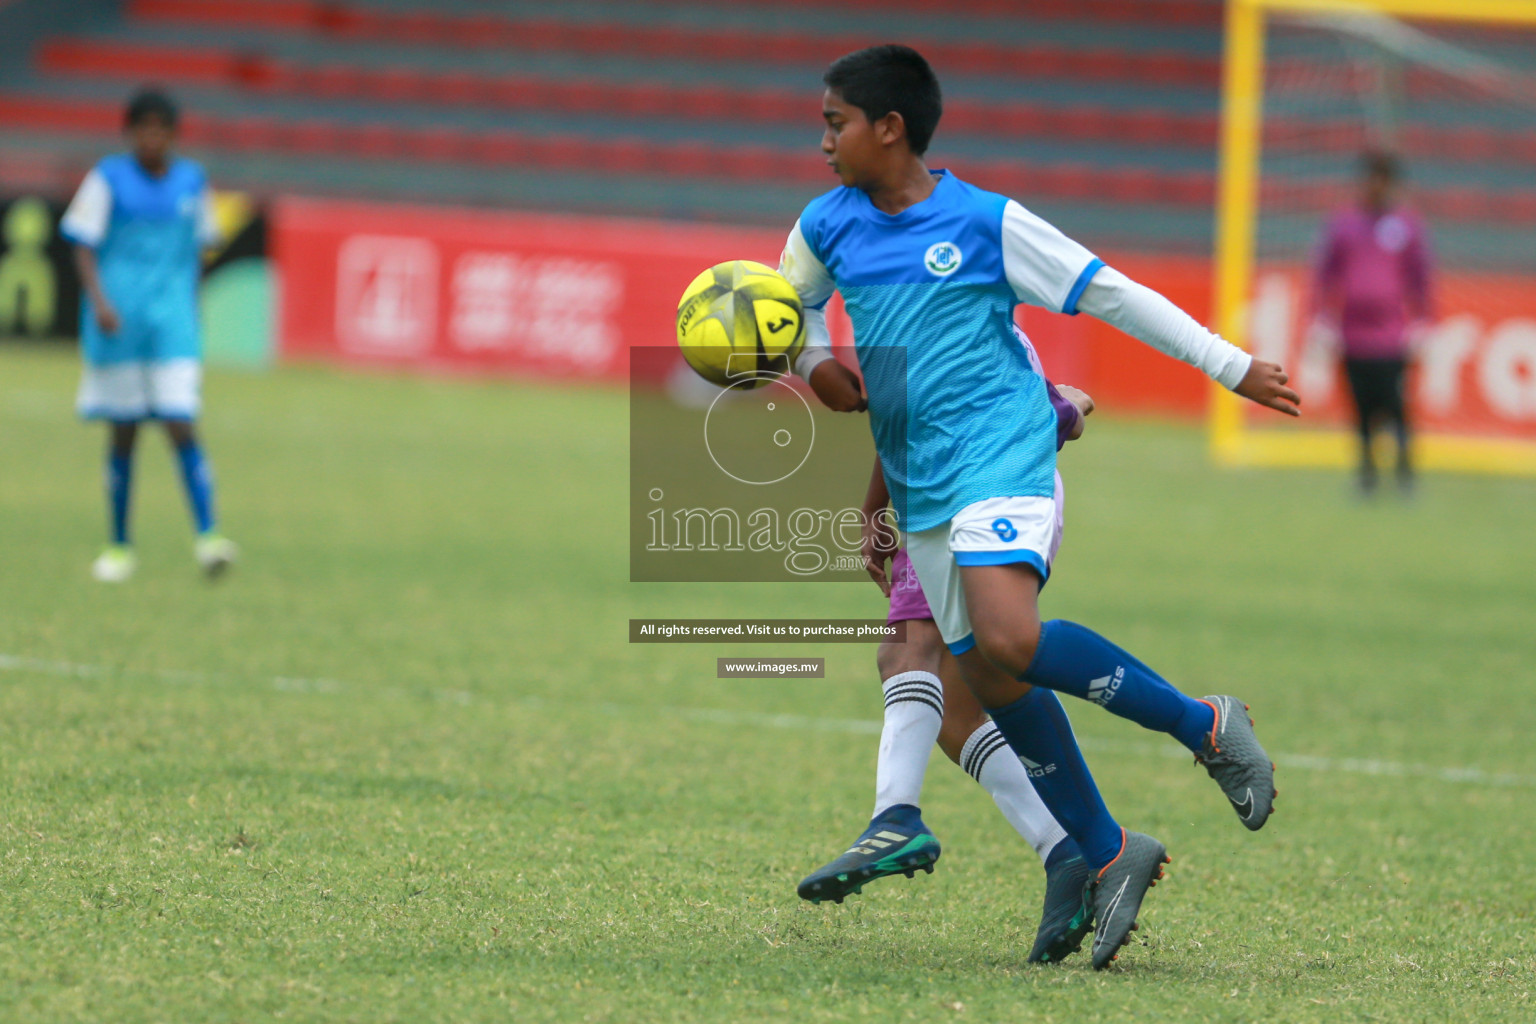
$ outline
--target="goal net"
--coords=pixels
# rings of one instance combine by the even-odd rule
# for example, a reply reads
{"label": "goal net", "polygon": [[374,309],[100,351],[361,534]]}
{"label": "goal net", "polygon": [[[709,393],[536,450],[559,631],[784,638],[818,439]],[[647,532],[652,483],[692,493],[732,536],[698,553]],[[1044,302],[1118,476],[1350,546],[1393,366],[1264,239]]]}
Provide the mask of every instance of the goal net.
{"label": "goal net", "polygon": [[1536,3],[1531,0],[1359,0],[1229,0],[1216,296],[1223,331],[1260,357],[1283,363],[1304,400],[1302,420],[1293,421],[1224,394],[1212,406],[1212,443],[1217,460],[1230,465],[1352,465],[1358,450],[1336,319],[1319,295],[1317,267],[1327,226],[1341,212],[1360,205],[1363,153],[1392,153],[1403,170],[1397,197],[1407,216],[1375,220],[1374,243],[1389,250],[1406,242],[1413,219],[1424,225],[1430,255],[1429,316],[1411,331],[1406,395],[1420,468],[1536,474]]}

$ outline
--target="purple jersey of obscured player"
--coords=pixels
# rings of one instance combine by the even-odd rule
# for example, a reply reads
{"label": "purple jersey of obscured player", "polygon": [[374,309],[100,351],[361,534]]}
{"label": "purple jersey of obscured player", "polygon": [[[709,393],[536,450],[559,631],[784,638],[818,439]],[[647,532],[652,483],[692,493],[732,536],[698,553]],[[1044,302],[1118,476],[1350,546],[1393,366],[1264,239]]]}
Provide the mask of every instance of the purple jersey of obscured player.
{"label": "purple jersey of obscured player", "polygon": [[1048,395],[1057,418],[1056,448],[1060,451],[1084,417],[1077,406],[1062,396],[1055,386],[1047,378],[1046,382]]}
{"label": "purple jersey of obscured player", "polygon": [[1046,382],[1048,396],[1057,418],[1056,447],[1058,453],[1082,420],[1082,414],[1075,405],[1063,397],[1046,376],[1037,352],[1025,333],[1015,324],[1014,333],[1025,349],[1032,367]]}
{"label": "purple jersey of obscured player", "polygon": [[1330,222],[1317,256],[1316,287],[1318,311],[1338,321],[1345,355],[1351,358],[1391,358],[1404,356],[1407,348],[1407,327],[1412,320],[1430,315],[1430,253],[1422,224],[1412,212],[1394,209],[1380,214],[1357,208],[1339,212]]}

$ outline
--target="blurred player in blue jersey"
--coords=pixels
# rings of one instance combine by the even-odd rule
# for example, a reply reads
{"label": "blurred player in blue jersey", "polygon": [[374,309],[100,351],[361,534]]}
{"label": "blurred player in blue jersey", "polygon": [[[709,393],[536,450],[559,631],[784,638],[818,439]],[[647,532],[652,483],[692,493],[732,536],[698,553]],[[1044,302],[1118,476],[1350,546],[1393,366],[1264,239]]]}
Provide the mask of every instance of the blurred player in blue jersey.
{"label": "blurred player in blue jersey", "polygon": [[[943,109],[938,81],[923,57],[906,46],[879,46],[841,57],[824,76],[822,151],[843,185],[809,203],[790,235],[780,267],[806,304],[810,337],[795,367],[832,409],[866,408],[907,549],[942,635],[971,689],[1016,755],[1039,766],[1032,780],[1045,805],[1077,844],[1093,873],[1087,890],[1096,917],[1092,964],[1105,968],[1132,932],[1143,897],[1168,858],[1160,841],[1125,829],[1107,812],[1056,693],[1067,693],[1179,740],[1207,767],[1248,829],[1260,829],[1273,809],[1273,766],[1257,740],[1243,702],[1229,696],[1189,698],[1135,658],[1092,630],[1066,620],[1041,621],[1038,602],[1057,528],[1053,507],[1056,421],[1044,382],[1013,334],[1013,310],[1020,301],[1069,314],[1084,311],[1201,370],[1247,399],[1295,416],[1299,400],[1280,366],[1252,358],[1215,335],[1158,294],[1131,281],[1015,201],[976,188],[922,161]],[[822,310],[835,289],[850,314],[867,397],[854,373],[831,358]]]}
{"label": "blurred player in blue jersey", "polygon": [[216,577],[235,560],[236,547],[216,531],[212,474],[193,427],[200,407],[201,352],[197,299],[202,250],[218,242],[210,189],[201,166],[172,154],[179,113],[171,100],[158,92],[142,91],[130,99],[124,120],[129,151],[105,157],[87,174],[61,222],[61,231],[74,245],[82,285],[81,344],[84,368],[77,404],[81,417],[107,421],[110,433],[106,476],[112,540],[92,566],[96,579],[106,582],[125,582],[137,566],[129,541],[128,521],[134,449],[140,423],[153,418],[164,423],[174,448],[195,524],[194,556],[206,575]]}

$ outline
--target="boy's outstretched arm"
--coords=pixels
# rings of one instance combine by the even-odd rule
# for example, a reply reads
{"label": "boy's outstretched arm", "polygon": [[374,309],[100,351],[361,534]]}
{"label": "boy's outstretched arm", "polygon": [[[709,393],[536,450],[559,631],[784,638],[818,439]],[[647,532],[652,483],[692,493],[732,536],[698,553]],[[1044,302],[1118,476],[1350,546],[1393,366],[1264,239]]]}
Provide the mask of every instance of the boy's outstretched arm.
{"label": "boy's outstretched arm", "polygon": [[1299,405],[1301,400],[1299,394],[1287,386],[1289,377],[1280,365],[1253,358],[1246,374],[1232,391],[1257,403],[1294,417],[1300,417]]}
{"label": "boy's outstretched arm", "polygon": [[1156,349],[1196,367],[1226,387],[1258,403],[1291,415],[1298,415],[1299,396],[1286,386],[1288,379],[1279,365],[1255,359],[1210,331],[1157,292],[1136,283],[1106,265],[1085,248],[1010,199],[1003,207],[1001,230],[1004,272],[1017,297],[1023,302],[1072,315],[1084,310]]}
{"label": "boy's outstretched arm", "polygon": [[1161,294],[1135,282],[1110,267],[1100,267],[1083,290],[1076,308],[1097,317],[1156,349],[1196,367],[1241,396],[1291,416],[1299,416],[1300,396],[1287,386],[1289,377],[1278,364],[1256,359],[1211,332]]}

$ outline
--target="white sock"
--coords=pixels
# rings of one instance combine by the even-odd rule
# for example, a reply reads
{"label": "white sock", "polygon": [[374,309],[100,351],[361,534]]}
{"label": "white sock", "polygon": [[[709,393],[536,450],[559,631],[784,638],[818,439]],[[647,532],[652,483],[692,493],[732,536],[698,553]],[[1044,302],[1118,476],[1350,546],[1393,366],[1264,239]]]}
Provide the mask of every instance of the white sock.
{"label": "white sock", "polygon": [[943,707],[942,686],[937,676],[929,672],[913,671],[893,676],[882,683],[885,699],[884,721],[878,754],[874,818],[893,805],[904,804],[918,806],[923,781],[930,753],[937,740],[942,722]]}
{"label": "white sock", "polygon": [[1007,820],[1034,849],[1044,862],[1058,843],[1066,837],[1066,832],[1049,812],[1036,792],[1020,759],[1009,749],[1006,741],[992,721],[988,720],[973,733],[963,746],[960,765],[987,790]]}

